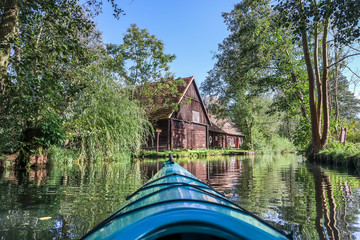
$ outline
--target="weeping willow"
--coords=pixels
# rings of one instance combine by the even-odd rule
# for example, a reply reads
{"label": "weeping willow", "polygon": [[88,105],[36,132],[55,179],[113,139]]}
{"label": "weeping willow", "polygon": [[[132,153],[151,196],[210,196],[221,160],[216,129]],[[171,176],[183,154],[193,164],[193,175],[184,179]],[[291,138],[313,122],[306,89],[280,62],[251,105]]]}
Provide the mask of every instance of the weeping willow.
{"label": "weeping willow", "polygon": [[128,158],[131,154],[135,153],[139,150],[143,140],[152,132],[151,124],[145,119],[143,110],[139,107],[137,103],[130,99],[127,90],[123,88],[119,82],[114,80],[110,75],[100,71],[96,71],[91,77],[92,79],[86,88],[79,95],[75,101],[69,107],[65,114],[67,131],[70,142],[69,146],[73,149],[79,149],[80,158],[85,159],[99,161],[119,161]]}

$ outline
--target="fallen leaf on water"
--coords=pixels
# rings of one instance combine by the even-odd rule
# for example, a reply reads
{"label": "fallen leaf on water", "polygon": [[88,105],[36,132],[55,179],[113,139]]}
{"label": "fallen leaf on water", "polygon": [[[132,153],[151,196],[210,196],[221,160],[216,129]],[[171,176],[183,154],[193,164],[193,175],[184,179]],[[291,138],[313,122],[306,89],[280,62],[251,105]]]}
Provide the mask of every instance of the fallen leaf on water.
{"label": "fallen leaf on water", "polygon": [[52,218],[53,217],[43,217],[39,218],[39,220],[48,220]]}

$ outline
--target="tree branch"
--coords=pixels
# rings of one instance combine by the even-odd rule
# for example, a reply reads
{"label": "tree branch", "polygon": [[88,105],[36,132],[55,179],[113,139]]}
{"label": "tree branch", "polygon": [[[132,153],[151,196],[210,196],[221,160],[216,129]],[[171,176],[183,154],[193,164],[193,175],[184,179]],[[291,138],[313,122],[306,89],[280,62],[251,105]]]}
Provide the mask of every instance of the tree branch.
{"label": "tree branch", "polygon": [[333,66],[346,59],[350,57],[352,57],[360,55],[360,51],[359,53],[352,54],[344,57],[332,64],[327,67],[327,68],[331,68]]}
{"label": "tree branch", "polygon": [[349,66],[345,65],[346,68],[348,68],[348,70],[358,78],[360,79],[360,76],[352,70]]}
{"label": "tree branch", "polygon": [[346,46],[353,50],[359,52],[360,52],[360,49],[357,49],[351,46],[347,46],[349,45]]}

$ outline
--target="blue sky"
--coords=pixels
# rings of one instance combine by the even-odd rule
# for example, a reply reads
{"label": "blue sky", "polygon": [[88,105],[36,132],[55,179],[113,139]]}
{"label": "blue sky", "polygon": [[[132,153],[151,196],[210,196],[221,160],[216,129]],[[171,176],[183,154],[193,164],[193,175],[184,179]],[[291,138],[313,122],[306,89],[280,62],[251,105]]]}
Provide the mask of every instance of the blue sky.
{"label": "blue sky", "polygon": [[[145,28],[152,34],[165,43],[165,53],[171,54],[175,54],[177,57],[170,66],[172,71],[176,77],[185,77],[194,76],[199,86],[202,81],[206,78],[208,71],[212,69],[214,63],[213,56],[217,49],[218,45],[229,33],[223,20],[222,13],[231,11],[238,0],[123,0],[118,2],[120,7],[125,11],[126,15],[117,20],[112,15],[113,11],[109,3],[105,2],[104,13],[95,19],[99,30],[103,32],[103,39],[105,43],[115,43],[120,44],[124,35],[131,24],[135,23],[139,28]],[[360,62],[358,56],[350,65],[355,72],[359,73],[359,68]],[[352,75],[348,70],[344,73],[350,80]],[[360,83],[357,83],[355,91],[360,91]],[[353,84],[350,90],[354,90]]]}
{"label": "blue sky", "polygon": [[194,76],[199,86],[205,78],[208,71],[212,69],[214,63],[213,54],[217,49],[218,44],[228,35],[228,31],[221,15],[222,12],[230,12],[237,0],[132,0],[119,1],[119,6],[125,10],[126,15],[117,20],[112,15],[112,10],[109,4],[105,4],[104,12],[96,20],[99,30],[103,32],[103,39],[105,43],[121,43],[123,36],[131,24],[135,23],[140,28],[145,28],[152,34],[165,43],[165,53],[175,54],[176,58],[171,65],[171,71],[178,77],[185,77]]}

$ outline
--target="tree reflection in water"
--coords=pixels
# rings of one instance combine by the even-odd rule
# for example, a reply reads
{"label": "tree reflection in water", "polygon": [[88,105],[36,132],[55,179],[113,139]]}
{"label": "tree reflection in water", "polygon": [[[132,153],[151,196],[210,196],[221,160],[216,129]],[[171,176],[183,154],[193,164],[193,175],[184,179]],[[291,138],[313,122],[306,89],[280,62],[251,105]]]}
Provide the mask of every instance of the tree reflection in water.
{"label": "tree reflection in water", "polygon": [[[359,217],[359,205],[360,201],[359,194],[359,178],[340,171],[334,171],[315,165],[306,164],[304,160],[294,155],[278,155],[274,156],[263,156],[252,158],[241,158],[217,159],[209,161],[203,160],[179,162],[183,166],[204,182],[208,183],[217,190],[225,192],[227,197],[266,220],[273,225],[288,232],[293,231],[295,238],[302,239],[352,239],[360,230],[356,225]],[[358,189],[356,196],[352,195],[352,189]]]}
{"label": "tree reflection in water", "polygon": [[[360,230],[360,182],[359,177],[343,172],[308,164],[300,157],[293,155],[274,155],[270,156],[242,157],[215,157],[207,159],[176,160],[201,180],[209,184],[235,202],[264,219],[273,225],[288,232],[293,231],[296,239],[355,239]],[[0,239],[77,239],[119,207],[125,201],[125,197],[136,190],[162,166],[163,160],[143,160],[130,163],[117,163],[65,166],[55,166],[50,169],[33,169],[27,172],[11,171],[7,170],[0,173]]]}

